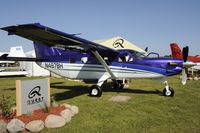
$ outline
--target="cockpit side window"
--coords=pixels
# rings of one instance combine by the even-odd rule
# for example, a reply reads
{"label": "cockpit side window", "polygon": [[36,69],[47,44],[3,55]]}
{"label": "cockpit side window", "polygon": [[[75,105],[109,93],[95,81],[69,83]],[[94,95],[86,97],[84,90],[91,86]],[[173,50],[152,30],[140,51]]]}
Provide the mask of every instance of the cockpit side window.
{"label": "cockpit side window", "polygon": [[125,54],[121,55],[118,59],[118,62],[122,63],[123,62],[132,62],[133,61],[133,57],[132,59],[131,55],[127,54]]}
{"label": "cockpit side window", "polygon": [[118,59],[118,63],[119,62],[121,63],[126,62],[126,60],[124,56],[120,56]]}

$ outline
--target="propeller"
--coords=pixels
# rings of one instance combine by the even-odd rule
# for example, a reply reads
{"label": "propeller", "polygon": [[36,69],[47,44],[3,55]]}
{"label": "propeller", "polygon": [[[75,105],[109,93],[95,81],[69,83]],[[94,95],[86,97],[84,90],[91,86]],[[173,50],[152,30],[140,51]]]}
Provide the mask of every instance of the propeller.
{"label": "propeller", "polygon": [[[184,47],[182,52],[184,64],[187,60],[189,51],[189,47],[187,46],[185,47]],[[187,80],[186,68],[185,65],[182,71],[182,77],[181,81],[183,85],[185,85]]]}
{"label": "propeller", "polygon": [[183,58],[184,62],[186,62],[188,57],[189,49],[189,47],[187,46],[183,48],[183,52],[182,55],[183,53]]}

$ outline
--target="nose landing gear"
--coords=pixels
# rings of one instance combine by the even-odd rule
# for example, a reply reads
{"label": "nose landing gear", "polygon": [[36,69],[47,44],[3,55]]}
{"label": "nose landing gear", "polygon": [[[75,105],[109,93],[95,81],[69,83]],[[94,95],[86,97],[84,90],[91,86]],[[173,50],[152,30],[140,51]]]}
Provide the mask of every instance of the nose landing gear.
{"label": "nose landing gear", "polygon": [[174,93],[174,90],[169,86],[167,81],[164,82],[165,86],[165,87],[163,91],[163,95],[165,96],[169,96],[173,97]]}

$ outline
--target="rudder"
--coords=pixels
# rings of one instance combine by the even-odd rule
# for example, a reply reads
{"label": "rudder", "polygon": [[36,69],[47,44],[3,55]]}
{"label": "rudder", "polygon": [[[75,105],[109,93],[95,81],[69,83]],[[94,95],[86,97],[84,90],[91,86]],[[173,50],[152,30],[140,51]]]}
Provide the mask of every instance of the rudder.
{"label": "rudder", "polygon": [[177,43],[171,43],[170,46],[171,47],[172,57],[175,58],[182,59],[183,57],[182,52]]}

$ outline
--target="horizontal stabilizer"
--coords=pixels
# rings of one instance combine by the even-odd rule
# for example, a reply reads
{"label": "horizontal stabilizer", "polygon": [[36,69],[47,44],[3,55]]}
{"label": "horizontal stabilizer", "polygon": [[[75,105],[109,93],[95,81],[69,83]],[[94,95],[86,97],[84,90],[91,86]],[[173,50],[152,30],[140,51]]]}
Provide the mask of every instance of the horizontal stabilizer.
{"label": "horizontal stabilizer", "polygon": [[4,54],[0,56],[0,61],[41,61],[36,58],[32,58],[26,57],[26,56],[23,50],[22,46],[14,46],[16,47],[11,47],[10,49],[10,53],[8,54]]}

